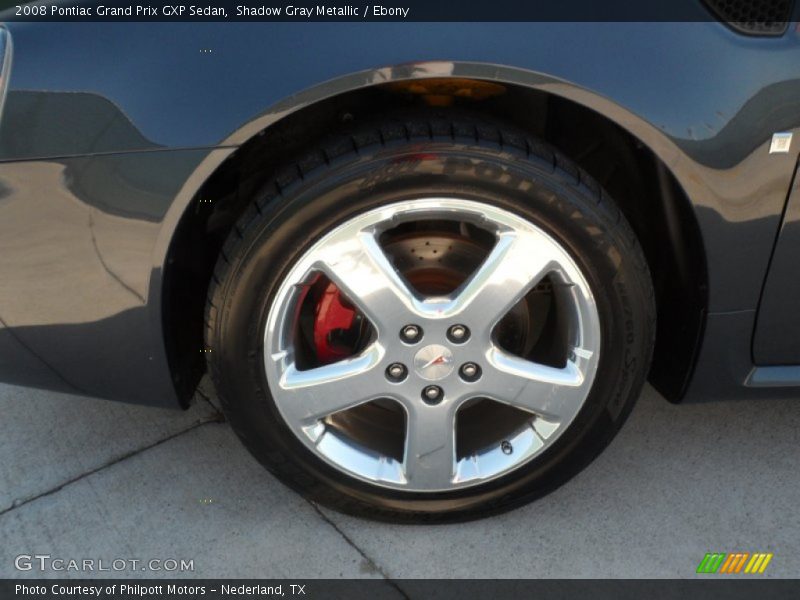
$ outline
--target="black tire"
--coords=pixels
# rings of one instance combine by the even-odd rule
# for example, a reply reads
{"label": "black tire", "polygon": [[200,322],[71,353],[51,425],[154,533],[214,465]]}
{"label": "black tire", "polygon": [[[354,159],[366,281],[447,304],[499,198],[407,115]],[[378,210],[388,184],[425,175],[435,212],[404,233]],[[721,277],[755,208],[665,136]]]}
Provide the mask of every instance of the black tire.
{"label": "black tire", "polygon": [[[340,511],[374,519],[410,522],[437,522],[470,519],[513,508],[548,493],[580,471],[609,443],[629,414],[643,386],[654,346],[655,318],[654,294],[648,267],[635,234],[615,204],[591,177],[551,147],[518,131],[467,119],[459,121],[416,118],[391,120],[363,127],[321,145],[285,169],[257,194],[231,232],[220,255],[209,292],[206,315],[206,339],[209,368],[227,418],[249,451],[280,480],[309,499]],[[427,495],[380,488],[343,474],[313,455],[287,428],[271,398],[265,376],[262,354],[264,324],[269,305],[283,274],[305,249],[333,226],[361,212],[407,195],[422,196],[452,194],[497,204],[528,219],[560,241],[578,263],[593,290],[600,314],[602,349],[598,372],[587,401],[565,433],[541,456],[498,479],[470,488]],[[397,157],[425,154],[427,159],[411,169]]]}

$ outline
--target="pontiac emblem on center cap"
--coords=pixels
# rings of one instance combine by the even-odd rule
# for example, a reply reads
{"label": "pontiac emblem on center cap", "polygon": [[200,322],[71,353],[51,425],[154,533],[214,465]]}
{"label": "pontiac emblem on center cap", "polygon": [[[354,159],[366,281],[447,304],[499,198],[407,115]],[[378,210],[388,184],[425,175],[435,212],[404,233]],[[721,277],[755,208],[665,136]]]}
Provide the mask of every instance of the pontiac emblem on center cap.
{"label": "pontiac emblem on center cap", "polygon": [[434,344],[421,348],[414,357],[414,366],[417,373],[421,378],[431,381],[443,379],[453,371],[453,357],[452,353],[448,348],[441,345]]}

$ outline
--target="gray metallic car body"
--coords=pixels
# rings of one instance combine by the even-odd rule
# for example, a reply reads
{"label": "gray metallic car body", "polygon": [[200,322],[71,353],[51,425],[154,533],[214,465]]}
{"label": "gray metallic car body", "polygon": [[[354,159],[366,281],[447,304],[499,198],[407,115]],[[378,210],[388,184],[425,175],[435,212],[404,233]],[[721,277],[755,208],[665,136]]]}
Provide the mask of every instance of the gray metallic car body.
{"label": "gray metallic car body", "polygon": [[241,146],[297,110],[345,92],[393,81],[434,77],[466,77],[522,86],[563,97],[597,112],[625,129],[657,156],[688,197],[702,239],[708,286],[695,343],[675,350],[684,382],[673,399],[800,394],[800,287],[793,258],[800,252],[800,188],[795,178],[800,140],[795,139],[788,153],[768,152],[774,132],[800,133],[800,37],[793,23],[781,38],[746,38],[715,22],[696,23],[421,23],[101,24],[10,24],[14,55],[0,136],[0,380],[146,404],[177,405],[175,381],[165,344],[163,302],[169,247],[180,221],[209,177]]}

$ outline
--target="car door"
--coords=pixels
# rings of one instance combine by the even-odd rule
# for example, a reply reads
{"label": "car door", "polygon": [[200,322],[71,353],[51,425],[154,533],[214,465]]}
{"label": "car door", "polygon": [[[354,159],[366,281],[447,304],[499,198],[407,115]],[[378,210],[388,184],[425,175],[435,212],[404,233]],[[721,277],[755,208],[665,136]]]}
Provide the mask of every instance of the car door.
{"label": "car door", "polygon": [[753,346],[754,362],[759,365],[800,365],[800,267],[798,263],[800,256],[800,178],[796,169],[784,216],[766,280],[760,304]]}

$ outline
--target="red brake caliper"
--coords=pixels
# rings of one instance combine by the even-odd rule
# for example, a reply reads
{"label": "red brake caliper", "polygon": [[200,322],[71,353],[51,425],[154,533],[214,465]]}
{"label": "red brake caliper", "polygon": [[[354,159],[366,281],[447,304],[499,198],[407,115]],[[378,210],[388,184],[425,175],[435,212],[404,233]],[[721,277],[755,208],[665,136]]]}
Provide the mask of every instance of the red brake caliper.
{"label": "red brake caliper", "polygon": [[324,364],[328,364],[346,358],[352,354],[352,349],[336,343],[333,333],[337,330],[346,331],[353,327],[356,315],[356,311],[342,296],[337,286],[331,282],[325,289],[318,300],[315,310],[314,333],[314,342],[318,360]]}

